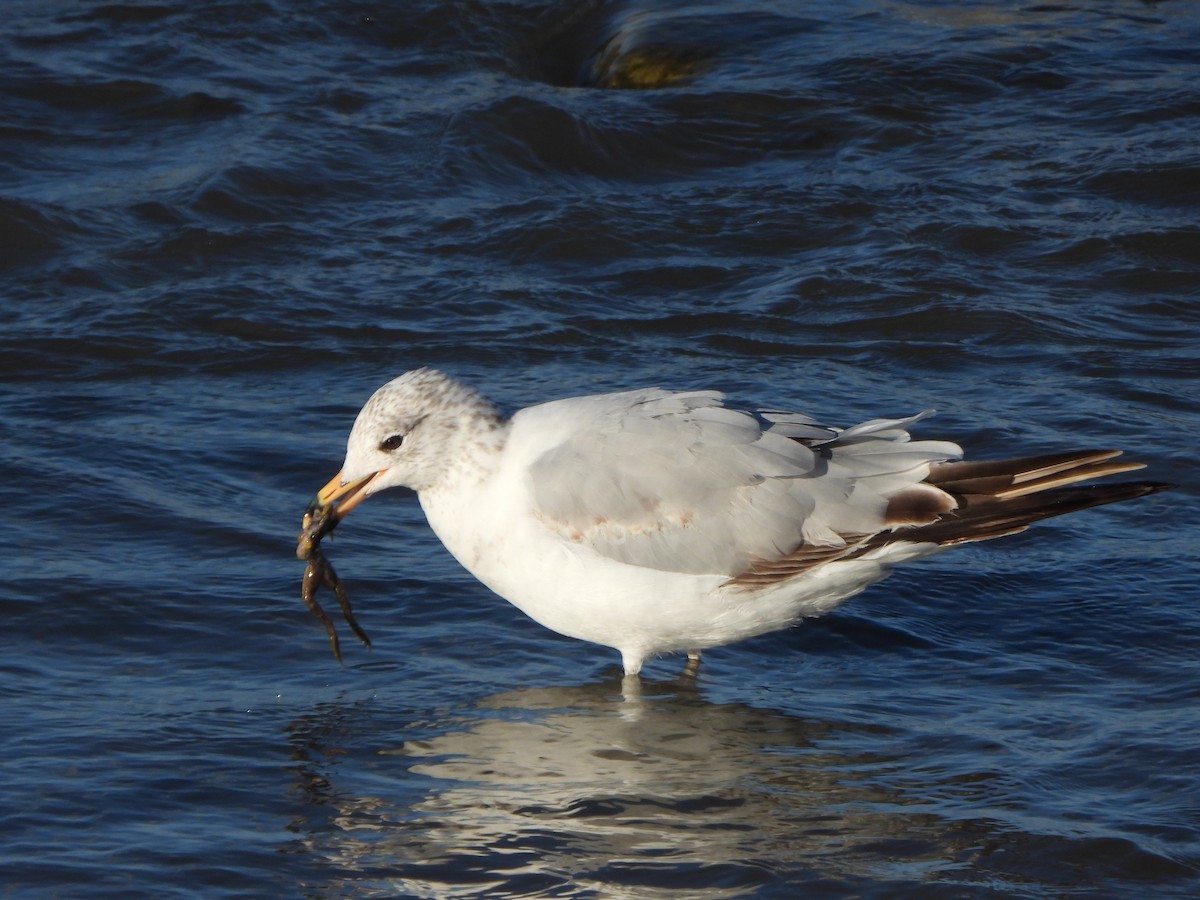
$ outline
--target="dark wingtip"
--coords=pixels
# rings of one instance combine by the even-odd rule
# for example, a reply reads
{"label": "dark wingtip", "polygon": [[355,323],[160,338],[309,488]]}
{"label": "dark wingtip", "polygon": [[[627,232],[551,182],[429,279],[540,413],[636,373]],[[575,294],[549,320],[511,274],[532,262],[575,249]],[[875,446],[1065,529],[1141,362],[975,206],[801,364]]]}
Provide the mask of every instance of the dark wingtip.
{"label": "dark wingtip", "polygon": [[1178,484],[1166,482],[1126,482],[1105,486],[1115,488],[1130,488],[1128,495],[1118,499],[1131,499],[1142,496],[1146,496],[1178,488]]}
{"label": "dark wingtip", "polygon": [[[1014,498],[969,507],[947,514],[931,524],[889,532],[883,543],[899,540],[936,543],[945,545],[990,539],[1016,533],[1041,520],[1111,503],[1134,499],[1174,488],[1174,483],[1133,481],[1094,485],[1074,485],[1056,488]],[[867,550],[879,544],[878,540],[866,543]]]}

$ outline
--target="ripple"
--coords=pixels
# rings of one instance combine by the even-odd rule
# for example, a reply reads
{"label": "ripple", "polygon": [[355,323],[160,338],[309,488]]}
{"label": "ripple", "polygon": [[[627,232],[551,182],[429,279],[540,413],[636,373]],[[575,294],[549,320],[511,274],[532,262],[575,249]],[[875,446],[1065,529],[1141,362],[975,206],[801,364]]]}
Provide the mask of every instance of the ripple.
{"label": "ripple", "polygon": [[[511,3],[118,3],[57,6],[10,0],[0,46],[8,63],[0,92],[0,354],[0,462],[9,476],[7,578],[0,581],[4,631],[0,865],[13,892],[128,896],[130,883],[216,895],[371,895],[837,896],[1196,895],[1200,841],[1194,819],[1198,625],[1194,475],[1198,328],[1195,43],[1191,20],[1174,4],[1009,7],[856,2],[834,13],[787,4]],[[675,658],[652,662],[640,692],[623,685],[609,652],[545,632],[477,586],[439,546],[411,497],[382,497],[357,510],[331,550],[376,644],[339,668],[299,598],[293,540],[304,502],[336,469],[357,406],[385,378],[426,362],[450,368],[510,409],[558,396],[647,386],[723,388],[746,400],[844,421],[939,408],[921,434],[959,439],[977,456],[1123,445],[1180,489],[911,565],[827,618],[711,653],[691,680]]]}

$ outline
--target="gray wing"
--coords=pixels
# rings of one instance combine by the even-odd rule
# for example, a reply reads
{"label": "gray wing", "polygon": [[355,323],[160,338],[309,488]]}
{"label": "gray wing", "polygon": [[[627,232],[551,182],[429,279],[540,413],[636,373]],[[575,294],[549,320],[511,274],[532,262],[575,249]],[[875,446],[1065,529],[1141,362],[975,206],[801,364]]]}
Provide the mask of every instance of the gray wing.
{"label": "gray wing", "polygon": [[800,414],[751,412],[726,407],[718,392],[675,393],[652,389],[553,402],[524,410],[514,416],[509,448],[527,469],[535,516],[548,528],[603,555],[627,563],[669,571],[736,577],[754,563],[779,559],[802,547],[833,548],[845,546],[847,535],[869,535],[892,526],[898,495],[920,496],[937,490],[920,484],[933,462],[960,457],[960,447],[944,441],[911,441],[906,428],[921,417],[872,421],[844,430],[827,428]]}

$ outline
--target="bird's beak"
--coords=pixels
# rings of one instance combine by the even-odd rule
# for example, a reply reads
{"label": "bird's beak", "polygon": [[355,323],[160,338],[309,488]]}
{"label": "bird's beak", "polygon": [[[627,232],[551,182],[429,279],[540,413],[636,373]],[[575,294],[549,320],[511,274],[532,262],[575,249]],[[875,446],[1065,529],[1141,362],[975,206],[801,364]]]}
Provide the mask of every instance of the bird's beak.
{"label": "bird's beak", "polygon": [[[302,529],[298,538],[297,553],[298,558],[310,561],[321,540],[332,531],[346,514],[370,494],[369,486],[388,470],[381,470],[370,475],[342,484],[342,471],[328,482],[317,494],[306,510],[302,523]],[[341,502],[333,506],[340,498]]]}
{"label": "bird's beak", "polygon": [[334,476],[317,494],[317,503],[322,507],[327,507],[341,499],[333,514],[338,521],[370,495],[369,486],[387,471],[386,469],[344,484],[342,480],[342,471]]}

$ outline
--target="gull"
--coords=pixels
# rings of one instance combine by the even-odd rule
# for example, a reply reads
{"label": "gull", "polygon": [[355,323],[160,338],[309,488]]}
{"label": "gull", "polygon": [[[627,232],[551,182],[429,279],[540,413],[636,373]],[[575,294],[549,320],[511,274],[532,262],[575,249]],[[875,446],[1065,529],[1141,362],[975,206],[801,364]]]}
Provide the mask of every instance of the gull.
{"label": "gull", "polygon": [[751,638],[827,613],[888,574],[893,566],[963,544],[1015,534],[1040,519],[1154,493],[1171,485],[1155,482],[1078,483],[1144,467],[1118,459],[1120,450],[1090,450],[994,461],[965,461],[960,446],[945,440],[913,440],[908,430],[932,411],[897,419],[874,419],[842,430],[798,413],[734,408],[718,390],[673,391],[652,388],[556,400],[525,408],[506,419],[481,393],[440,371],[422,367],[379,387],[360,411],[349,434],[343,467],[313,501],[334,525],[364,499],[391,487],[414,489],[431,528],[453,556],[485,586],[552,631],[617,650],[627,676],[636,676],[649,658],[686,652],[691,669],[703,650]]}

